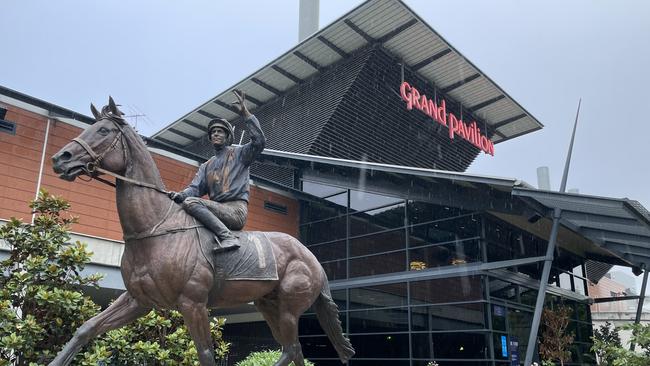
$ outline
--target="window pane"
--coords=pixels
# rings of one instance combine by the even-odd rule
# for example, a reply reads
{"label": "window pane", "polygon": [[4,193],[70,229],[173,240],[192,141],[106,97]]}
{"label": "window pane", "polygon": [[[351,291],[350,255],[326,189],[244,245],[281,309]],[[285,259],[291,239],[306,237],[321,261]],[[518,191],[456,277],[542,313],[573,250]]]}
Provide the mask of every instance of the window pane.
{"label": "window pane", "polygon": [[[375,360],[359,360],[355,357],[351,363],[352,366],[379,366],[377,365],[386,366],[410,366],[410,362],[407,360],[379,360],[381,361]],[[320,361],[317,366],[321,366]],[[340,361],[338,365],[340,366]]]}
{"label": "window pane", "polygon": [[349,312],[350,333],[378,333],[399,332],[408,331],[408,311],[406,307],[403,308],[395,308],[371,310],[358,310]]}
{"label": "window pane", "polygon": [[463,277],[456,277],[440,279],[420,281],[415,281],[410,283],[410,288],[411,304],[433,304],[451,302],[457,302],[479,300],[483,300],[481,278],[480,276],[465,276]]}
{"label": "window pane", "polygon": [[474,216],[466,216],[442,219],[430,223],[413,226],[409,228],[409,246],[415,247],[439,243],[451,242],[463,239],[474,238],[480,237],[479,228],[479,220]]}
{"label": "window pane", "polygon": [[314,358],[329,358],[338,359],[338,355],[336,351],[329,340],[326,336],[301,336],[299,338],[304,356],[309,359]]}
{"label": "window pane", "polygon": [[346,217],[345,216],[316,222],[301,226],[301,240],[306,246],[345,238],[347,233],[346,224]]}
{"label": "window pane", "polygon": [[352,211],[365,211],[376,207],[385,206],[394,203],[402,202],[404,199],[388,196],[362,191],[350,190],[350,207]]}
{"label": "window pane", "polygon": [[396,205],[390,206],[379,209],[356,213],[350,216],[350,236],[356,236],[401,227],[405,226],[404,217],[404,203]]}
{"label": "window pane", "polygon": [[517,302],[517,289],[518,285],[505,281],[490,277],[489,283],[490,291],[490,296],[506,300],[513,302]]}
{"label": "window pane", "polygon": [[339,261],[335,261],[331,262],[321,263],[326,273],[327,277],[329,281],[343,279],[347,278],[347,269],[346,260],[341,260]]}
{"label": "window pane", "polygon": [[406,255],[405,251],[375,255],[368,257],[358,258],[350,260],[350,277],[354,277],[375,275],[398,272],[404,271],[406,266]]}
{"label": "window pane", "polygon": [[341,259],[346,257],[346,240],[329,243],[312,245],[308,248],[316,257],[320,262],[333,261],[331,260]]}
{"label": "window pane", "polygon": [[340,311],[341,310],[346,310],[347,308],[347,290],[343,289],[341,290],[335,290],[331,291],[331,294],[333,299],[338,306]]}
{"label": "window pane", "polygon": [[405,233],[403,229],[399,229],[394,231],[371,235],[358,238],[350,239],[350,256],[359,256],[396,250],[403,249],[405,248]]}
{"label": "window pane", "polygon": [[382,285],[369,287],[355,288],[350,288],[350,309],[363,309],[381,307],[402,306],[407,305],[406,283],[396,283],[394,284]]}
{"label": "window pane", "polygon": [[461,330],[480,329],[485,329],[486,327],[484,308],[486,304],[480,303],[475,303],[471,304],[447,305],[424,306],[412,307],[411,312],[411,326],[413,331]]}
{"label": "window pane", "polygon": [[494,330],[507,331],[506,320],[507,311],[504,306],[496,305],[492,305],[492,326]]}
{"label": "window pane", "polygon": [[354,347],[356,352],[354,359],[359,358],[409,358],[409,349],[408,334],[392,334],[390,335],[354,335],[350,336],[350,340]]}
{"label": "window pane", "polygon": [[307,181],[303,181],[303,186],[302,190],[307,193],[311,194],[315,196],[320,197],[330,196],[336,193],[343,192],[347,190],[339,187],[338,187]]}
{"label": "window pane", "polygon": [[454,217],[469,213],[469,211],[462,210],[458,208],[438,205],[426,202],[414,201],[408,201],[407,208],[409,224],[415,224],[428,222],[445,218]]}
{"label": "window pane", "polygon": [[319,202],[301,200],[301,223],[306,223],[330,218],[343,215],[347,213],[347,208],[345,204],[339,205],[323,200]]}
{"label": "window pane", "polygon": [[441,245],[437,245],[414,249],[409,250],[411,262],[415,261],[419,262],[418,270],[428,268],[432,268],[441,266],[454,265],[477,262],[480,261],[480,243],[477,238],[472,240],[467,240]]}
{"label": "window pane", "polygon": [[412,335],[413,358],[442,359],[482,359],[488,357],[486,337],[486,334],[474,333],[417,333]]}

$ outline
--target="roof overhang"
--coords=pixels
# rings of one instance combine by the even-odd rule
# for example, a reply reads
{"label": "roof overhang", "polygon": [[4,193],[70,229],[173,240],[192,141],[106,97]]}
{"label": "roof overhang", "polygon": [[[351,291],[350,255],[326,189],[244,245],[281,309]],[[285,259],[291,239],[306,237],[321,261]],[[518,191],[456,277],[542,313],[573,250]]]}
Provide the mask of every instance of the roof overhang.
{"label": "roof overhang", "polygon": [[186,146],[205,135],[205,128],[209,120],[218,116],[231,120],[238,116],[235,109],[229,104],[233,99],[231,91],[237,89],[244,91],[253,110],[281,96],[357,51],[366,47],[379,44],[399,58],[422,78],[438,88],[484,122],[493,133],[492,142],[499,143],[539,129],[544,126],[495,83],[452,46],[400,0],[367,1],[303,41],[290,50],[153,135],[154,139],[180,147]]}
{"label": "roof overhang", "polygon": [[[316,156],[265,149],[261,158],[264,163],[307,171],[312,176],[318,176],[322,172],[334,169],[339,171],[340,179],[347,175],[353,180],[358,180],[357,175],[344,173],[344,170],[362,172],[368,176],[393,175],[408,176],[425,181],[427,189],[439,192],[442,188],[441,183],[459,187],[447,193],[457,196],[454,200],[460,202],[464,200],[462,196],[476,190],[488,190],[502,198],[507,196],[510,203],[504,208],[494,207],[489,203],[484,203],[485,210],[498,217],[547,240],[551,229],[553,210],[558,207],[561,211],[561,227],[558,239],[559,246],[587,259],[605,263],[641,268],[650,268],[650,213],[638,202],[632,200],[538,190],[524,182],[516,179],[400,166]],[[432,184],[437,184],[434,189]]]}
{"label": "roof overhang", "polygon": [[588,258],[608,263],[608,257],[614,257],[619,259],[630,266],[640,268],[650,268],[650,216],[640,203],[627,199],[621,199],[537,190],[523,187],[515,187],[511,194],[520,197],[548,219],[552,216],[552,212],[556,207],[561,210],[561,224],[565,227],[594,243],[596,247],[584,248]]}

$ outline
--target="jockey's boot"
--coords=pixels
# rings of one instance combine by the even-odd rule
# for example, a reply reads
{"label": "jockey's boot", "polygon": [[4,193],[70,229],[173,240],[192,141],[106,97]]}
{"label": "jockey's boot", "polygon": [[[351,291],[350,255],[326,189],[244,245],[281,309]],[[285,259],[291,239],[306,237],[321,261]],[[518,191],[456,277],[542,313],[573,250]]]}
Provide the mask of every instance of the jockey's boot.
{"label": "jockey's boot", "polygon": [[215,234],[218,240],[213,249],[214,254],[226,251],[238,249],[240,246],[237,239],[221,220],[217,217],[206,207],[202,205],[192,205],[191,211],[189,213]]}

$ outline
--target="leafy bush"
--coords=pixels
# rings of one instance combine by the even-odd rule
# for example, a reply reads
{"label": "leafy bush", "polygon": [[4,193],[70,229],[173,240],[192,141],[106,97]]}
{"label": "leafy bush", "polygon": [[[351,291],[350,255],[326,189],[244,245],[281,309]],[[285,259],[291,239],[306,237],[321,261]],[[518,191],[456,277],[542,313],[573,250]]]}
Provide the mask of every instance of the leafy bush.
{"label": "leafy bush", "polygon": [[[243,360],[237,363],[236,366],[270,366],[274,365],[279,358],[281,354],[281,350],[267,350],[265,351],[253,352],[247,357]],[[313,366],[314,364],[305,358],[305,366]],[[294,365],[293,361],[290,366]]]}
{"label": "leafy bush", "polygon": [[[81,324],[98,313],[100,307],[80,291],[80,286],[98,286],[101,275],[84,276],[80,274],[92,255],[81,242],[70,244],[69,227],[78,220],[65,214],[70,203],[41,189],[37,199],[29,205],[36,214],[33,225],[14,218],[0,228],[0,238],[10,247],[9,258],[0,262],[0,292],[0,366],[15,365],[43,365],[49,363]],[[76,365],[195,365],[199,364],[195,348],[179,313],[174,311],[152,311],[129,326],[109,332],[92,343],[72,362]],[[230,344],[224,341],[222,331],[226,319],[212,319],[211,328],[216,360],[227,358]]]}
{"label": "leafy bush", "polygon": [[[611,331],[607,329],[603,337],[603,326],[592,339],[594,343],[592,349],[599,357],[601,365],[614,366],[645,366],[650,365],[650,324],[626,324]],[[618,330],[632,330],[632,335],[630,341],[634,343],[640,348],[643,353],[637,353],[629,350],[629,345],[622,345],[618,336]]]}
{"label": "leafy bush", "polygon": [[[84,366],[93,366],[102,363],[112,365],[199,365],[196,350],[187,329],[183,324],[182,316],[179,312],[166,310],[158,311],[153,310],[137,320],[133,324],[109,332],[94,342],[90,349],[84,353],[80,362]],[[231,344],[224,341],[222,332],[225,322],[225,318],[214,318],[211,322],[211,331],[215,353],[215,361],[226,359]]]}
{"label": "leafy bush", "polygon": [[31,363],[44,364],[51,361],[76,328],[99,311],[99,306],[78,290],[81,285],[97,287],[102,275],[81,276],[81,272],[90,259],[91,253],[86,249],[86,245],[79,242],[67,245],[70,240],[68,232],[70,225],[76,222],[76,218],[64,215],[69,206],[68,202],[41,190],[37,199],[28,206],[36,213],[33,225],[14,218],[0,228],[0,237],[9,247],[9,258],[0,262],[0,291],[0,365],[27,365]]}

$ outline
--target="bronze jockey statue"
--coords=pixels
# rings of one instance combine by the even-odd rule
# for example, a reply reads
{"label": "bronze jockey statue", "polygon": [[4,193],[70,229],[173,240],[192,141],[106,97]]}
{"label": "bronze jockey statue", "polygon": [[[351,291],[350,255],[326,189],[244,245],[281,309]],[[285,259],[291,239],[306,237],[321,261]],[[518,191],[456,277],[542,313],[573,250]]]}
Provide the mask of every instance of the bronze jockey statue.
{"label": "bronze jockey statue", "polygon": [[[192,182],[182,191],[169,193],[170,198],[181,204],[184,210],[216,234],[218,242],[214,249],[215,253],[239,248],[238,239],[232,234],[231,230],[241,230],[245,225],[248,211],[249,189],[249,172],[251,163],[256,159],[265,147],[265,137],[256,117],[250,113],[245,104],[245,93],[238,91],[233,91],[237,98],[238,112],[243,117],[250,137],[250,142],[244,145],[235,147],[231,146],[234,138],[232,125],[226,120],[219,118],[211,120],[208,125],[208,138],[212,142],[215,152],[214,156],[200,166]],[[209,196],[209,200],[199,198],[206,194]]]}

